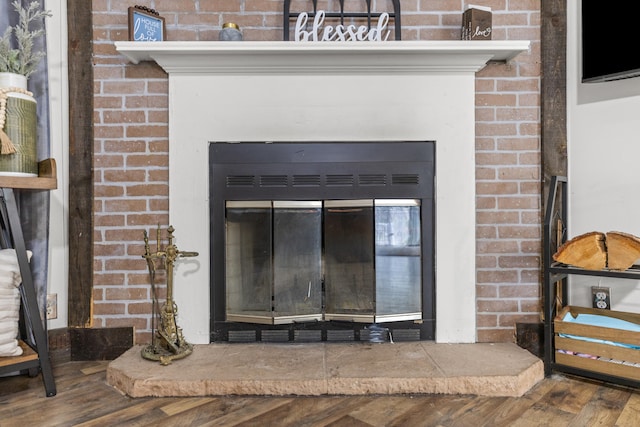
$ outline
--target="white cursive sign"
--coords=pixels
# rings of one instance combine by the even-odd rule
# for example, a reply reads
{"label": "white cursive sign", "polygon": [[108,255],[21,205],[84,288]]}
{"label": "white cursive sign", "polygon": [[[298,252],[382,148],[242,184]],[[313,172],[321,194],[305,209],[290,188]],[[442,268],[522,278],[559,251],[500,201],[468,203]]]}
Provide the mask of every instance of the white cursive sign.
{"label": "white cursive sign", "polygon": [[485,38],[489,38],[489,37],[491,33],[491,27],[488,27],[482,30],[480,30],[480,26],[477,26],[472,36],[472,38],[476,38],[480,37]]}
{"label": "white cursive sign", "polygon": [[342,25],[332,26],[328,25],[323,28],[323,24],[325,17],[325,12],[321,10],[316,13],[311,31],[306,31],[308,19],[308,13],[304,12],[300,13],[296,21],[295,36],[295,41],[387,41],[391,30],[385,30],[389,20],[389,14],[385,12],[381,14],[375,27],[370,28],[364,25],[359,26],[351,25],[346,26]]}
{"label": "white cursive sign", "polygon": [[135,41],[158,41],[162,30],[161,21],[156,20],[147,18],[141,15],[134,15],[134,28],[133,32]]}

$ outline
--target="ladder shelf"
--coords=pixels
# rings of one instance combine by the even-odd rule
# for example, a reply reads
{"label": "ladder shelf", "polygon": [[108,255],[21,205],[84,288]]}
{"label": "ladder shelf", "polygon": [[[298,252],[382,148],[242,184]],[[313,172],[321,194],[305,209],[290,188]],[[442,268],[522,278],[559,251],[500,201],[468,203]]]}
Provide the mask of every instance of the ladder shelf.
{"label": "ladder shelf", "polygon": [[26,330],[19,343],[23,350],[23,354],[19,356],[0,357],[0,375],[19,371],[28,371],[30,375],[34,376],[41,371],[47,398],[57,394],[48,348],[48,340],[38,304],[36,290],[34,286],[23,235],[22,227],[14,194],[14,189],[31,190],[51,190],[57,188],[56,169],[55,159],[47,159],[39,162],[39,173],[37,177],[6,176],[0,176],[0,205],[1,229],[3,236],[7,237],[8,242],[15,250],[22,279],[21,290],[22,309],[23,313],[22,317],[23,325]]}

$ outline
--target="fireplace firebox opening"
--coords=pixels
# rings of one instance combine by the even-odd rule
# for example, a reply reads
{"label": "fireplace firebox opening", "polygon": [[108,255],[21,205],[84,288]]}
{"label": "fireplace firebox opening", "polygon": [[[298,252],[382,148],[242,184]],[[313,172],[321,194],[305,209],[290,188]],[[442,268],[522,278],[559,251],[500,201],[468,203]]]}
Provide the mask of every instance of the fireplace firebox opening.
{"label": "fireplace firebox opening", "polygon": [[431,141],[386,141],[382,142],[215,142],[210,144],[209,155],[210,170],[211,342],[303,342],[330,341],[435,340],[434,207],[435,143]]}

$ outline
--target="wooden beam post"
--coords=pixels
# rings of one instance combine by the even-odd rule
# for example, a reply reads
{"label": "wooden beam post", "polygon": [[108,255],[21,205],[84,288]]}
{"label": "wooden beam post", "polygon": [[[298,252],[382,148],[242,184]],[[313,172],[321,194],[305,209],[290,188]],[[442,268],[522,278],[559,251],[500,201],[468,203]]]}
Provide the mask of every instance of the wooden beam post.
{"label": "wooden beam post", "polygon": [[566,37],[567,33],[566,0],[541,0],[541,46],[542,68],[541,97],[541,137],[543,180],[542,199],[545,203],[551,175],[566,176],[567,172],[567,135],[566,112]]}
{"label": "wooden beam post", "polygon": [[68,327],[88,327],[92,325],[93,249],[93,180],[92,167],[94,138],[93,127],[93,83],[92,48],[93,32],[91,3],[84,0],[67,0],[69,92],[69,276],[68,303]]}

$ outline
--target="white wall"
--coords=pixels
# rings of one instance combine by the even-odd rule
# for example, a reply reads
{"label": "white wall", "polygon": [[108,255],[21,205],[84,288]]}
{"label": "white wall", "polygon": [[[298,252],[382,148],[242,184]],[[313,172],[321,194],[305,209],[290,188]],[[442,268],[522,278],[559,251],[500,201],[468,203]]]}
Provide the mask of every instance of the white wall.
{"label": "white wall", "polygon": [[50,119],[51,156],[57,164],[58,188],[50,193],[51,200],[50,209],[50,233],[48,287],[48,294],[57,294],[57,318],[47,321],[48,330],[67,327],[68,314],[68,220],[67,215],[68,205],[68,120],[67,35],[67,19],[66,2],[52,1],[47,1],[45,7],[51,11],[53,16],[46,19],[47,31],[47,58],[49,70]]}
{"label": "white wall", "polygon": [[[567,1],[568,25],[567,52],[568,169],[569,207],[569,237],[592,231],[620,231],[640,236],[640,197],[637,197],[640,183],[640,104],[640,77],[611,82],[581,84],[580,22],[580,2]],[[612,306],[614,310],[640,312],[640,285],[637,281],[572,277],[571,304],[590,306],[591,285],[612,286]],[[636,51],[623,54],[636,54]]]}

